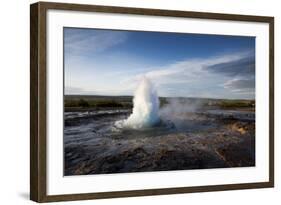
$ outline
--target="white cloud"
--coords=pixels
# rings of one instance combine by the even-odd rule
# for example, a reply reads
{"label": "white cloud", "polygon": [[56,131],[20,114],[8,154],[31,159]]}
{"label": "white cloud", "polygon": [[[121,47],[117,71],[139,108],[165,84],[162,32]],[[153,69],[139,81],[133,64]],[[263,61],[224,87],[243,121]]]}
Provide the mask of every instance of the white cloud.
{"label": "white cloud", "polygon": [[74,55],[78,55],[88,53],[92,54],[95,53],[100,52],[124,42],[127,38],[127,34],[124,32],[109,32],[101,30],[87,30],[83,32],[78,31],[82,29],[68,28],[66,28],[64,40],[65,42],[65,51],[69,53]]}
{"label": "white cloud", "polygon": [[240,77],[228,80],[228,81],[223,84],[223,87],[233,93],[241,96],[251,96],[251,98],[253,98],[255,94],[255,78],[252,76],[248,78],[246,77]]}
{"label": "white cloud", "polygon": [[[122,69],[116,69],[112,72],[109,72],[107,76],[103,74],[98,76],[93,73],[93,77],[88,75],[87,78],[83,77],[83,79],[87,79],[87,86],[84,81],[81,84],[87,94],[110,95],[132,95],[139,81],[143,75],[149,77],[156,87],[160,96],[174,96],[197,97],[228,98],[253,98],[255,93],[255,89],[249,81],[249,78],[253,83],[255,80],[254,73],[248,73],[246,79],[243,73],[236,72],[235,76],[229,75],[229,72],[220,72],[224,69],[221,65],[229,66],[234,64],[246,58],[249,56],[249,52],[242,52],[232,54],[220,55],[202,59],[201,58],[184,60],[163,66],[153,67],[143,66],[143,68],[133,69],[131,67],[135,68],[138,63],[126,63],[122,65]],[[219,65],[220,65],[220,70],[219,72],[209,67]],[[101,67],[97,70],[104,71]],[[79,87],[77,82],[74,86]],[[117,65],[112,64],[111,66],[116,67]]]}
{"label": "white cloud", "polygon": [[[148,77],[157,85],[158,89],[162,89],[164,85],[170,85],[173,87],[178,84],[186,88],[185,93],[187,96],[188,94],[195,95],[201,95],[201,93],[206,93],[206,91],[211,95],[212,89],[217,86],[217,89],[221,88],[220,83],[224,84],[229,81],[233,80],[233,77],[227,75],[223,72],[214,72],[209,70],[208,67],[220,64],[226,64],[230,62],[235,62],[245,58],[249,56],[249,52],[242,52],[240,53],[230,54],[226,55],[216,56],[210,58],[204,59],[191,59],[178,62],[159,68],[151,68],[152,71],[147,72],[132,76],[128,79],[123,80],[121,83],[122,86],[131,87],[131,88],[135,87],[141,77],[144,75]],[[224,86],[224,89],[232,90],[232,86]],[[246,85],[246,78],[241,85]],[[239,88],[243,90],[243,87]],[[184,92],[181,90],[182,94]],[[196,92],[193,91],[196,90]]]}
{"label": "white cloud", "polygon": [[230,80],[225,83],[224,82],[224,87],[227,88],[235,90],[236,89],[244,89],[248,88],[246,89],[254,88],[255,86],[255,79],[251,77],[252,78],[245,78],[241,77],[239,78],[235,78]]}

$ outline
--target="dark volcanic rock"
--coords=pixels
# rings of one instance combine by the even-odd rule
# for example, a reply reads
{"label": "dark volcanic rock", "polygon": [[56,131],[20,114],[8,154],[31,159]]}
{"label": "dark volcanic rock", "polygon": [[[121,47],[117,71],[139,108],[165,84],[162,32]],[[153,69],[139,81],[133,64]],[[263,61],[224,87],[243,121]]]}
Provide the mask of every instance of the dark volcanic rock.
{"label": "dark volcanic rock", "polygon": [[66,126],[64,132],[64,159],[65,175],[99,174],[133,172],[158,171],[197,169],[255,166],[255,121],[241,120],[232,116],[224,118],[221,114],[207,116],[203,114],[195,114],[187,116],[181,116],[181,121],[173,127],[160,127],[148,130],[113,130],[115,121],[123,119],[128,116],[123,113],[113,115],[89,116],[69,119],[65,122],[71,124],[71,126]]}

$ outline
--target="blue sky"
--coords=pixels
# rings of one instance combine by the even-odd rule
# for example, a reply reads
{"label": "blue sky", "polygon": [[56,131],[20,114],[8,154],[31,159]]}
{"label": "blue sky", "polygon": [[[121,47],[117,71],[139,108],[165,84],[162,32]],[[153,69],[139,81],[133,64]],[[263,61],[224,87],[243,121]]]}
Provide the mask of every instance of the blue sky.
{"label": "blue sky", "polygon": [[64,28],[65,94],[100,95],[133,95],[135,89],[140,79],[144,76],[148,77],[155,85],[159,96],[178,97],[176,96],[187,97],[223,98],[242,99],[254,99],[255,95],[255,38],[251,37],[212,35],[169,33],[158,32],[122,31],[92,29]]}

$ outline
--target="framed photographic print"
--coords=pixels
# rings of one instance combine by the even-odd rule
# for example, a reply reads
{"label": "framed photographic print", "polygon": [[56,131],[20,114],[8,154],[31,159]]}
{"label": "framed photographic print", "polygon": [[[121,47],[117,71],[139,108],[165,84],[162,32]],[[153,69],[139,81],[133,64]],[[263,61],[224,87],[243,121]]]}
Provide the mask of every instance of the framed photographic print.
{"label": "framed photographic print", "polygon": [[274,187],[274,17],[147,9],[39,2],[31,5],[30,33],[31,93],[30,185],[31,199],[38,202],[108,198],[242,189]]}

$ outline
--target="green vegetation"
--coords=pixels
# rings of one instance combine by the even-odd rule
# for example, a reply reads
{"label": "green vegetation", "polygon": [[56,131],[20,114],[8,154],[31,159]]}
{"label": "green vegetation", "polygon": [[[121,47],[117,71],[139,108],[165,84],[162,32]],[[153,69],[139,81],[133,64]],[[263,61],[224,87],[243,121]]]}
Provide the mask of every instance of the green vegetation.
{"label": "green vegetation", "polygon": [[255,106],[255,101],[251,100],[222,100],[219,104],[220,107],[223,108],[227,109],[228,108],[254,108]]}
{"label": "green vegetation", "polygon": [[129,99],[125,98],[111,97],[105,97],[95,96],[97,97],[91,96],[65,96],[64,103],[64,107],[69,108],[116,108],[131,108],[132,106],[131,98]]}
{"label": "green vegetation", "polygon": [[78,102],[78,106],[81,107],[89,107],[90,106],[88,102],[86,100],[82,99],[81,98]]}
{"label": "green vegetation", "polygon": [[[79,108],[86,109],[91,108],[95,109],[104,108],[125,108],[129,109],[133,107],[133,96],[97,96],[75,95],[66,95],[64,98],[64,107],[66,108],[81,109]],[[240,100],[218,99],[196,98],[174,98],[160,97],[159,99],[161,108],[170,102],[175,99],[179,102],[183,104],[190,105],[195,105],[199,107],[212,107],[224,109],[234,109],[238,108],[253,109],[255,108],[255,100]]]}

